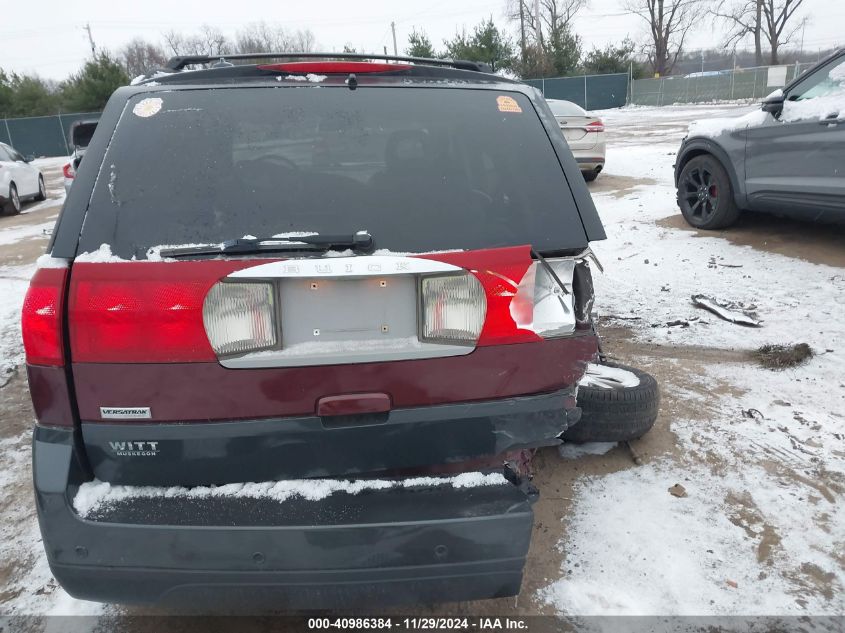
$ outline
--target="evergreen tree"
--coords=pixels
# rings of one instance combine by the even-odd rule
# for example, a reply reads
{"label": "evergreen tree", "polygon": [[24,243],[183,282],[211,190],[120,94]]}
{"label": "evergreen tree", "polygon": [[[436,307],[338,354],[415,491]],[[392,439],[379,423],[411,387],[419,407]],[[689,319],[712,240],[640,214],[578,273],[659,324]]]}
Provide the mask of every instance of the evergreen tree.
{"label": "evergreen tree", "polygon": [[424,31],[414,28],[408,38],[408,46],[405,50],[407,56],[427,58],[435,58],[436,54],[430,40]]}
{"label": "evergreen tree", "polygon": [[94,60],[87,62],[81,72],[72,76],[63,84],[61,89],[63,106],[66,111],[74,112],[101,111],[111,94],[119,87],[128,84],[130,79],[120,63],[113,59],[107,53],[101,53]]}

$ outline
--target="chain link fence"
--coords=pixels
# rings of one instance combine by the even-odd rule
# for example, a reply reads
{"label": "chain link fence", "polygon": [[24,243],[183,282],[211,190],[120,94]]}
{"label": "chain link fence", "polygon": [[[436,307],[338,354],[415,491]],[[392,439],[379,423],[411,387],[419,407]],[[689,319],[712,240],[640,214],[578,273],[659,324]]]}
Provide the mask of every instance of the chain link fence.
{"label": "chain link fence", "polygon": [[631,84],[630,103],[638,105],[659,106],[681,103],[703,103],[721,101],[746,100],[760,100],[777,88],[781,88],[790,82],[804,70],[810,67],[810,63],[787,65],[758,67],[752,68],[694,73],[684,76],[670,76],[659,78],[634,80]]}
{"label": "chain link fence", "polygon": [[46,157],[69,155],[72,149],[69,145],[69,133],[71,125],[78,120],[99,119],[100,113],[79,113],[34,117],[12,118],[0,118],[0,141],[12,146],[19,152],[25,156]]}

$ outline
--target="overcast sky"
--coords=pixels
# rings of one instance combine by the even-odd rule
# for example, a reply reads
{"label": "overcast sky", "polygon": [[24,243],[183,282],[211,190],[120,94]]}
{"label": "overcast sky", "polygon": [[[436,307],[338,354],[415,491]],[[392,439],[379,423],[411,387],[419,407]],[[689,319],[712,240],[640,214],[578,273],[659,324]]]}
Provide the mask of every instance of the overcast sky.
{"label": "overcast sky", "polygon": [[[82,26],[89,22],[97,47],[115,50],[134,36],[159,41],[162,33],[171,29],[189,32],[204,23],[218,27],[231,36],[241,25],[258,20],[280,23],[292,29],[312,29],[322,50],[340,50],[347,43],[359,50],[382,53],[384,45],[392,52],[391,21],[395,21],[398,47],[401,52],[413,27],[424,28],[438,49],[444,40],[464,26],[468,29],[491,14],[499,26],[506,25],[504,14],[506,0],[354,0],[287,0],[283,1],[251,0],[189,2],[174,0],[60,0],[9,0],[4,2],[0,27],[0,67],[6,71],[33,72],[47,78],[62,79],[79,68],[90,54],[88,37]],[[589,8],[578,15],[576,31],[584,39],[585,49],[619,41],[627,35],[640,40],[645,34],[644,21],[622,10],[622,0],[591,0]],[[845,3],[840,0],[804,0],[801,14],[810,17],[804,36],[804,50],[814,50],[845,44]],[[722,38],[708,19],[690,36],[688,49],[721,46]]]}

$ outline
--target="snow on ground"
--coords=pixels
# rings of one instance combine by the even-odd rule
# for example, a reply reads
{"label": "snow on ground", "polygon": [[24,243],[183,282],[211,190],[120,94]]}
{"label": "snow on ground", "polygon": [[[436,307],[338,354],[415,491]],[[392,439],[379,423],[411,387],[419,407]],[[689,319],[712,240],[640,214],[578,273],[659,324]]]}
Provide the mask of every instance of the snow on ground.
{"label": "snow on ground", "polygon": [[23,361],[23,352],[20,331],[20,313],[26,291],[31,277],[35,270],[35,264],[21,266],[0,266],[0,387],[6,382],[8,374]]}
{"label": "snow on ground", "polygon": [[[719,237],[697,237],[689,231],[660,226],[660,220],[677,214],[672,167],[686,124],[698,116],[743,115],[749,108],[686,108],[628,109],[603,113],[611,133],[605,174],[634,178],[631,189],[593,195],[609,238],[592,246],[605,267],[605,275],[595,275],[598,314],[621,316],[641,340],[667,345],[693,345],[748,350],[763,344],[808,342],[818,354],[807,365],[777,373],[745,363],[705,364],[695,389],[676,384],[662,386],[699,407],[698,419],[673,419],[670,424],[680,443],[680,455],[605,476],[583,478],[578,482],[575,509],[559,546],[565,554],[561,579],[544,588],[537,597],[565,614],[685,614],[689,615],[762,614],[845,614],[845,572],[841,555],[845,545],[845,515],[840,490],[820,484],[817,477],[824,472],[841,482],[845,471],[843,421],[845,377],[845,274],[842,270],[735,245]],[[765,322],[760,329],[730,324],[693,306],[689,297],[698,292],[752,306]],[[653,127],[648,139],[626,136],[627,126],[641,130]],[[676,482],[686,487],[689,496],[678,499],[667,491]],[[690,327],[668,327],[667,322],[687,319]]]}
{"label": "snow on ground", "polygon": [[[5,245],[14,243],[24,239],[43,237],[49,233],[53,228],[55,224],[55,219],[39,224],[4,228],[0,229],[0,245]],[[45,203],[54,201],[45,201]]]}

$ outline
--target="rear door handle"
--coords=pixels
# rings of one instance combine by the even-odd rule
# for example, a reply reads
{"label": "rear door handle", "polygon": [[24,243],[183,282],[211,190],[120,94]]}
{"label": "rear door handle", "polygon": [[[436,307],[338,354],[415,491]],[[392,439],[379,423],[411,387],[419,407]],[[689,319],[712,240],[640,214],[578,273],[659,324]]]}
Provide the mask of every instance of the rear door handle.
{"label": "rear door handle", "polygon": [[841,118],[828,118],[819,121],[819,124],[824,126],[833,125],[837,125],[845,123],[845,119]]}

